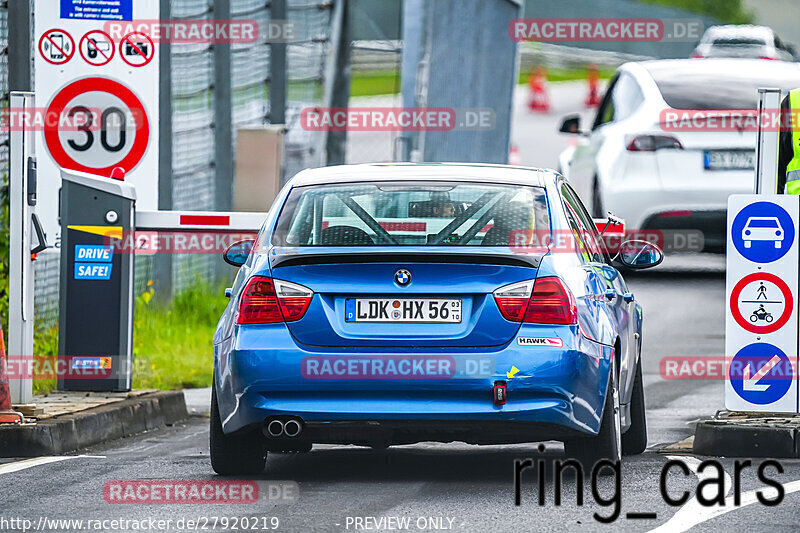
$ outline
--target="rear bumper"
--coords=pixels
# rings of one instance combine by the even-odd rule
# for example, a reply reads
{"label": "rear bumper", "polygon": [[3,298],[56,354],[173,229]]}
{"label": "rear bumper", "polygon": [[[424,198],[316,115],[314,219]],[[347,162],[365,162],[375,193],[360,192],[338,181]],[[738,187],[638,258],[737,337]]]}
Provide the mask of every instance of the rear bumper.
{"label": "rear bumper", "polygon": [[[518,336],[561,338],[563,347],[518,346],[515,338],[508,345],[478,350],[472,349],[398,350],[332,349],[299,345],[282,325],[239,327],[229,342],[215,346],[216,358],[215,378],[223,427],[226,433],[262,425],[270,416],[299,416],[307,426],[306,438],[314,442],[354,442],[359,439],[370,440],[375,436],[393,443],[462,440],[479,443],[522,442],[550,438],[557,439],[569,434],[593,434],[598,431],[613,348],[588,341],[569,326],[548,327],[523,325]],[[462,370],[469,360],[486,366],[472,374],[410,379],[365,378],[351,379],[347,374],[334,380],[304,377],[303,365],[309,358],[334,361],[344,359],[372,360],[405,357],[417,359],[451,359]],[[507,381],[509,401],[500,407],[493,404],[491,390],[495,381]],[[510,380],[505,373],[513,368],[519,369]]]}
{"label": "rear bumper", "polygon": [[664,211],[652,214],[646,218],[642,225],[642,230],[657,230],[665,232],[698,231],[702,233],[703,248],[699,250],[686,250],[691,251],[722,252],[726,244],[727,211],[723,210],[688,210],[683,214],[684,210],[664,210]]}

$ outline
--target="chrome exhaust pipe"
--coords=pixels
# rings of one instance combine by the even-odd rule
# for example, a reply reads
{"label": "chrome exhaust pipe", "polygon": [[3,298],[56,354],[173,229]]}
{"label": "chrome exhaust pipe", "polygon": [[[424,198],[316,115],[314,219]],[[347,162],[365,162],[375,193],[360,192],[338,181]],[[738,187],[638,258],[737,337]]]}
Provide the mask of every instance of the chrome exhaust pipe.
{"label": "chrome exhaust pipe", "polygon": [[298,421],[294,419],[289,419],[284,425],[284,434],[288,437],[296,437],[301,433],[302,429],[302,425]]}
{"label": "chrome exhaust pipe", "polygon": [[275,419],[268,423],[266,427],[266,431],[269,436],[277,438],[283,435],[285,429],[284,424],[281,420]]}

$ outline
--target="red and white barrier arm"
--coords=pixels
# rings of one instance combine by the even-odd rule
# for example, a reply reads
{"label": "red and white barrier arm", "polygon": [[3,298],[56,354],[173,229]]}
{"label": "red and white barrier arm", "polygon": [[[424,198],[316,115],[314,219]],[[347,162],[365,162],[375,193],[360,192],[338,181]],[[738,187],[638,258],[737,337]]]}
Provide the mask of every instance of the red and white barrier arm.
{"label": "red and white barrier arm", "polygon": [[149,231],[204,231],[255,232],[259,231],[268,213],[248,212],[222,212],[200,211],[145,211],[137,210],[135,218],[136,230]]}

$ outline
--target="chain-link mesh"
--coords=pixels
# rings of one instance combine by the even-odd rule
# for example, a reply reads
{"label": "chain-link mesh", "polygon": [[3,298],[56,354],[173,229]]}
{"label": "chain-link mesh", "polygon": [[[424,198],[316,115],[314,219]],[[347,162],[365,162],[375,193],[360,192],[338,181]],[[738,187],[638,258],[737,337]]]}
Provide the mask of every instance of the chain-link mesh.
{"label": "chain-link mesh", "polygon": [[[173,43],[171,47],[173,131],[172,149],[173,187],[173,210],[213,210],[215,206],[214,130],[214,51],[212,43],[193,43],[187,44]],[[198,277],[209,280],[214,274],[214,258],[202,255],[174,256],[172,284],[175,290],[179,291]],[[213,18],[212,0],[171,0],[172,19],[206,19]]]}
{"label": "chain-link mesh", "polygon": [[[383,88],[388,94],[364,96],[357,95],[350,100],[350,106],[354,108],[391,107],[402,107],[402,101],[400,81],[402,50],[402,42],[395,40],[372,40],[370,41],[355,41],[351,43],[353,82],[356,86],[361,86],[363,80],[374,80],[374,86]],[[400,132],[370,131],[348,131],[347,136],[346,163],[351,164],[394,161],[400,157]]]}

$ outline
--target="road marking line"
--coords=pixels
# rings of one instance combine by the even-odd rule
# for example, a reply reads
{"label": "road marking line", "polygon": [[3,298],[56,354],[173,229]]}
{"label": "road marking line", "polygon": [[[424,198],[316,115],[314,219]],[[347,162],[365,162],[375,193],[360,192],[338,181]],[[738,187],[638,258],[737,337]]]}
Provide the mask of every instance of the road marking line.
{"label": "road marking line", "polygon": [[80,458],[100,458],[105,459],[105,456],[78,455],[79,456],[46,456],[23,460],[6,464],[0,465],[0,475],[19,471],[41,465],[73,459]]}
{"label": "road marking line", "polygon": [[[686,531],[690,528],[719,516],[758,502],[757,493],[761,492],[763,497],[770,499],[776,499],[778,494],[776,488],[767,486],[741,493],[740,505],[734,506],[734,495],[726,497],[725,506],[704,507],[699,505],[695,498],[688,502],[675,513],[672,518],[651,532],[681,532]],[[687,457],[667,456],[671,459],[677,459],[686,461],[687,465],[695,474],[700,461],[693,457]],[[800,491],[800,479],[782,484],[786,495]],[[725,472],[725,487],[726,495],[730,490],[730,476]],[[701,480],[705,476],[697,476]]]}
{"label": "road marking line", "polygon": [[[695,496],[683,506],[666,522],[657,528],[650,531],[652,533],[683,532],[698,524],[713,517],[711,516],[705,516],[711,508],[705,507],[700,504]],[[699,481],[712,476],[712,473],[707,470],[703,474],[698,474],[697,470],[701,462],[699,459],[689,456],[666,456],[672,460],[677,460],[685,462],[686,466],[697,476]],[[724,487],[726,496],[730,492],[731,486],[731,476],[725,471]]]}

